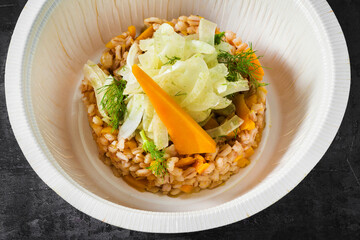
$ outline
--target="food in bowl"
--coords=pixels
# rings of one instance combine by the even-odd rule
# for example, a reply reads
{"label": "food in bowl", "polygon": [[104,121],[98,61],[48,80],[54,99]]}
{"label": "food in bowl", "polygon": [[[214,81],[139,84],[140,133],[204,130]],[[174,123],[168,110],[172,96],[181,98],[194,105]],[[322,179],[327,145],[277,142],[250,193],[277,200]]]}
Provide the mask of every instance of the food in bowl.
{"label": "food in bowl", "polygon": [[84,78],[81,89],[94,139],[98,145],[100,159],[112,169],[114,175],[122,178],[130,185],[141,191],[158,192],[172,196],[218,187],[250,163],[250,158],[259,145],[265,124],[266,96],[267,91],[262,81],[264,72],[255,51],[231,31],[220,32],[216,24],[198,16],[190,15],[168,21],[153,17],[144,20],[146,29],[136,38],[136,28],[130,25],[127,31],[109,41],[98,65],[90,61],[84,66]]}

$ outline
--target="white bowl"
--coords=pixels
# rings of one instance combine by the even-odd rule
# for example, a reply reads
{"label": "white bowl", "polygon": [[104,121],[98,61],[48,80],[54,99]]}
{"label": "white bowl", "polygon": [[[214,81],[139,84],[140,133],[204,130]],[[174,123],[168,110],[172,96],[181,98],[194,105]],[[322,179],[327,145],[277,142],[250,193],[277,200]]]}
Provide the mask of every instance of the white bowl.
{"label": "white bowl", "polygon": [[[28,161],[40,177],[58,194],[76,208],[100,220],[118,226],[139,231],[168,233],[197,231],[217,227],[247,218],[279,200],[302,180],[321,158],[336,134],[345,110],[349,92],[350,80],[349,59],[346,44],[340,27],[326,0],[275,0],[269,1],[237,0],[217,1],[195,0],[180,1],[170,0],[117,0],[111,1],[89,0],[29,0],[18,21],[11,42],[6,67],[6,97],[10,120],[17,140]],[[242,172],[233,176],[223,187],[177,198],[138,192],[113,175],[110,169],[97,159],[97,150],[93,142],[78,88],[82,77],[82,66],[89,58],[97,62],[106,42],[132,24],[139,29],[143,24],[143,19],[152,16],[170,19],[189,14],[198,14],[217,23],[222,30],[233,30],[247,42],[252,42],[255,49],[263,56],[262,63],[266,66],[265,81],[270,83],[268,97],[267,128],[260,147],[251,165]]]}

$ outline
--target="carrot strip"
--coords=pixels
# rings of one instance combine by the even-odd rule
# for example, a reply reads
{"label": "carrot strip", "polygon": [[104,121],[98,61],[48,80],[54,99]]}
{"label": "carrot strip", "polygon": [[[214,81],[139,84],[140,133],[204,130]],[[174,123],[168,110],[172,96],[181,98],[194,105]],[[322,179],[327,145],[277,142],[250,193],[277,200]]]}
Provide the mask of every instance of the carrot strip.
{"label": "carrot strip", "polygon": [[253,95],[252,95],[248,97],[247,97],[245,101],[248,107],[251,108],[252,106],[253,105],[257,103],[257,95],[255,94]]}
{"label": "carrot strip", "polygon": [[[251,63],[252,63],[257,67],[249,67],[249,70],[253,70],[253,76],[256,80],[260,81],[262,80],[264,75],[264,71],[260,62],[255,53],[249,55],[249,59],[252,59]],[[245,50],[246,52],[251,50],[249,48]]]}
{"label": "carrot strip", "polygon": [[172,26],[173,27],[175,27],[175,24],[172,22],[165,22],[168,24]]}
{"label": "carrot strip", "polygon": [[209,166],[209,163],[201,163],[203,164],[199,164],[196,168],[197,173],[198,171],[198,174],[202,174]]}
{"label": "carrot strip", "polygon": [[250,161],[246,158],[242,158],[237,161],[237,165],[241,168],[243,168],[250,164]]}
{"label": "carrot strip", "polygon": [[254,153],[254,149],[251,147],[249,148],[245,151],[245,157],[247,158],[253,155]]}
{"label": "carrot strip", "polygon": [[234,99],[234,103],[236,107],[236,113],[239,117],[243,119],[244,121],[240,127],[241,130],[251,130],[255,128],[255,124],[249,117],[250,110],[246,104],[244,97],[244,94],[241,94],[235,97],[237,98]]}
{"label": "carrot strip", "polygon": [[216,143],[200,126],[196,121],[192,119],[190,115],[181,108],[159,85],[154,82],[152,78],[145,73],[141,68],[134,64],[132,68],[132,71],[134,75],[151,102],[157,114],[166,127],[178,153],[183,154],[206,153],[212,153],[216,151]]}
{"label": "carrot strip", "polygon": [[136,35],[136,27],[132,25],[128,27],[128,32],[129,32],[131,37],[134,39],[135,39]]}
{"label": "carrot strip", "polygon": [[192,164],[196,161],[196,159],[192,157],[185,157],[187,158],[182,158],[177,162],[175,164],[176,167],[182,167]]}
{"label": "carrot strip", "polygon": [[180,190],[186,193],[191,193],[193,189],[193,186],[189,185],[184,185],[180,187]]}
{"label": "carrot strip", "polygon": [[153,26],[151,26],[149,27],[136,38],[136,40],[139,40],[137,41],[145,39],[152,37],[152,36],[154,32]]}

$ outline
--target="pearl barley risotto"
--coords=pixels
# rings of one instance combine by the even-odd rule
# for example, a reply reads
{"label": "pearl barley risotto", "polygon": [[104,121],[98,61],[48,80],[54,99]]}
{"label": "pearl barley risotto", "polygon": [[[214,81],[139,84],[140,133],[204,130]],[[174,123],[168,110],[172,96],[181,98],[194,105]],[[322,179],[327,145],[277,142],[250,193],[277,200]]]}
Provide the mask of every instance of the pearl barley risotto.
{"label": "pearl barley risotto", "polygon": [[98,145],[100,159],[111,168],[114,175],[122,178],[129,184],[139,190],[176,196],[182,193],[192,193],[217,187],[250,163],[253,154],[260,142],[265,123],[266,97],[267,90],[262,80],[264,73],[257,56],[251,45],[243,42],[241,38],[231,31],[221,32],[217,25],[199,16],[190,15],[169,21],[153,17],[144,20],[145,26],[142,32],[137,36],[135,26],[129,26],[127,31],[115,37],[108,42],[98,64],[88,61],[84,68],[84,78],[81,89],[94,139]]}

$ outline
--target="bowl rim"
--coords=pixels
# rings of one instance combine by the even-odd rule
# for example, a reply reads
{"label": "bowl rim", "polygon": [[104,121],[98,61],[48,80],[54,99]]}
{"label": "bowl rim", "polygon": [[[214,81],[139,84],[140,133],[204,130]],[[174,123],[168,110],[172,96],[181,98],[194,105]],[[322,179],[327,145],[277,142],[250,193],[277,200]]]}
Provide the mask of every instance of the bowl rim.
{"label": "bowl rim", "polygon": [[[35,28],[34,24],[36,20],[43,11],[46,4],[57,4],[62,0],[29,0],[25,6],[17,22],[9,47],[5,71],[5,86],[6,102],[11,125],[18,143],[28,162],[41,179],[52,189],[66,201],[79,210],[101,221],[120,227],[143,232],[174,233],[199,231],[222,226],[242,220],[270,206],[284,196],[300,182],[320,160],[330,145],[336,134],[345,112],[348,100],[350,88],[350,62],[346,42],[341,28],[334,14],[326,0],[306,0],[317,14],[326,35],[331,51],[332,73],[334,85],[329,99],[331,104],[319,132],[314,138],[319,144],[312,146],[308,152],[301,157],[307,161],[298,161],[271,179],[267,187],[261,186],[257,187],[257,191],[252,191],[229,202],[204,210],[184,212],[154,212],[134,209],[118,205],[97,196],[79,185],[66,174],[54,159],[48,159],[49,150],[38,139],[43,139],[37,126],[31,125],[27,108],[29,104],[24,97],[23,81],[25,53],[31,30]],[[326,132],[326,136],[321,135],[320,132]]]}

